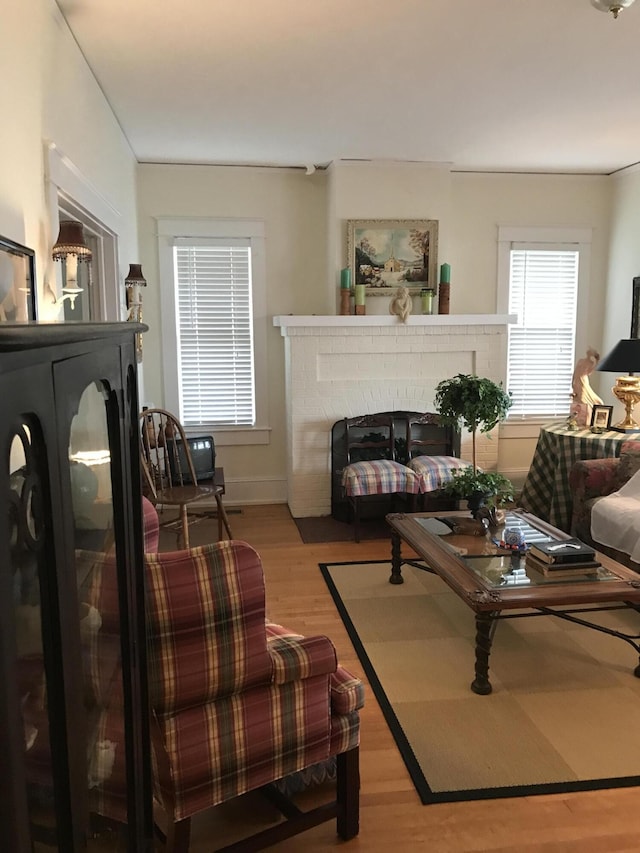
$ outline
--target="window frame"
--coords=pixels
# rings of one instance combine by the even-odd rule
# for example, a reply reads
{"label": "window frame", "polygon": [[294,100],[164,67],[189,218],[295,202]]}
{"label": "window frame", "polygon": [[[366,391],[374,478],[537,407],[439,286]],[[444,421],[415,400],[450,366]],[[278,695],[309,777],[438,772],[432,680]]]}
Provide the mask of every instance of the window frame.
{"label": "window frame", "polygon": [[[510,257],[513,244],[517,244],[519,249],[530,247],[532,250],[552,247],[559,250],[564,248],[579,252],[577,295],[575,345],[576,354],[587,348],[585,333],[589,298],[592,228],[544,227],[526,227],[498,226],[498,270],[497,309],[498,313],[508,313],[510,278]],[[549,416],[508,415],[501,428],[501,433],[506,437],[533,437],[538,434],[539,425],[549,422]],[[508,347],[505,341],[505,384],[508,368]]]}
{"label": "window frame", "polygon": [[203,424],[186,429],[187,434],[194,435],[207,431],[214,435],[217,445],[249,445],[268,444],[270,440],[270,428],[268,424],[266,278],[265,253],[265,223],[260,220],[205,218],[200,219],[157,217],[157,229],[161,302],[160,306],[162,337],[162,371],[165,408],[179,414],[179,395],[177,303],[173,259],[174,242],[177,238],[248,239],[251,244],[255,414],[256,421],[253,426],[222,426],[211,424]]}
{"label": "window frame", "polygon": [[[87,296],[91,301],[91,318],[96,321],[117,321],[123,319],[124,302],[119,280],[119,242],[123,227],[122,216],[105,197],[100,194],[52,141],[46,141],[45,145],[46,197],[50,231],[48,240],[50,246],[54,244],[61,218],[71,218],[82,222],[86,234],[94,239],[97,245],[93,247],[91,292]],[[62,281],[62,267],[49,259],[46,264],[43,280],[49,282],[48,289],[55,295],[61,295]],[[39,320],[62,320],[61,303],[52,304],[47,299],[38,302]]]}

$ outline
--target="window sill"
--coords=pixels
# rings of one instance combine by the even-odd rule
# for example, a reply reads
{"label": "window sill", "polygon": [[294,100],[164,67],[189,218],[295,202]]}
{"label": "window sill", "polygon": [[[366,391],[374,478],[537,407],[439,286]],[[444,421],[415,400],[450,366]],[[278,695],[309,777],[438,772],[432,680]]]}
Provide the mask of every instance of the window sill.
{"label": "window sill", "polygon": [[515,439],[538,438],[541,427],[550,423],[559,422],[565,420],[568,416],[557,415],[553,416],[521,419],[503,422],[500,426],[499,435],[501,439]]}
{"label": "window sill", "polygon": [[209,425],[201,425],[197,427],[189,427],[186,431],[188,436],[193,436],[207,434],[213,434],[216,447],[226,446],[251,445],[266,445],[270,443],[270,439],[271,427],[217,427]]}

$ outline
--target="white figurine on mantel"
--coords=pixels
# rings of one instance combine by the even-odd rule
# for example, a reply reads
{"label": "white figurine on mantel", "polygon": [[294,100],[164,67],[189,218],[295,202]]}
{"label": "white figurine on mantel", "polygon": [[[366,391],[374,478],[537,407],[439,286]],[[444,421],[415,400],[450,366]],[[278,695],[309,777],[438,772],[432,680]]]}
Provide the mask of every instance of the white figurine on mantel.
{"label": "white figurine on mantel", "polygon": [[412,298],[407,287],[399,286],[394,297],[390,300],[389,311],[390,315],[396,315],[405,323],[412,310],[413,305]]}
{"label": "white figurine on mantel", "polygon": [[579,426],[588,426],[591,421],[592,406],[603,404],[603,400],[594,392],[590,385],[589,377],[599,362],[600,356],[596,350],[590,347],[587,351],[586,357],[578,360],[575,367],[572,380],[572,393],[573,403],[570,410]]}

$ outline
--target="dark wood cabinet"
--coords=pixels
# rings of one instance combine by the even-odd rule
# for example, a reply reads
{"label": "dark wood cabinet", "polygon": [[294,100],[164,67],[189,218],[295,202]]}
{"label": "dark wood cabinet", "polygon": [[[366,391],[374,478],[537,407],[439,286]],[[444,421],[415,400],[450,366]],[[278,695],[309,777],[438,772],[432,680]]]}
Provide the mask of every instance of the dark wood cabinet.
{"label": "dark wood cabinet", "polygon": [[36,324],[0,325],[0,744],[2,752],[0,779],[0,850],[16,852],[55,850],[71,853],[90,849],[94,822],[107,819],[120,835],[118,848],[138,852],[153,849],[144,613],[143,546],[137,424],[137,377],[134,335],[147,328],[133,323],[83,324]]}

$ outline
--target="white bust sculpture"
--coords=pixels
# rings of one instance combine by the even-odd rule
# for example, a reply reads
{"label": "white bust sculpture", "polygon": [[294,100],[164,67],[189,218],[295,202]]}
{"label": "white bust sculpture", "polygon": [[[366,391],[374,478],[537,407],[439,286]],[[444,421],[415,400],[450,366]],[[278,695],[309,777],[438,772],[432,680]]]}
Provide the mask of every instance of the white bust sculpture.
{"label": "white bust sculpture", "polygon": [[412,310],[412,298],[408,289],[404,286],[399,286],[396,291],[396,295],[391,299],[389,307],[389,314],[396,315],[405,323]]}

